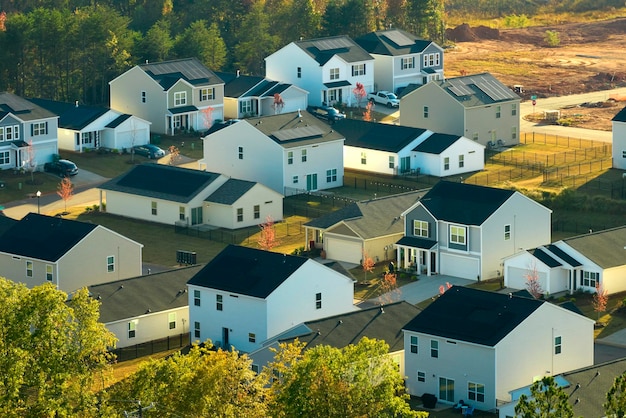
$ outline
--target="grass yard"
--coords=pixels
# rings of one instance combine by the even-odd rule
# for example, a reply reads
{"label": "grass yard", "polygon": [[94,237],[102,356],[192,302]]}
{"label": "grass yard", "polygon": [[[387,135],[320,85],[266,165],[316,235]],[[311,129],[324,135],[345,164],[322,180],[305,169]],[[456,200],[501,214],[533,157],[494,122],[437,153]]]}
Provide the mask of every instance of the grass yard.
{"label": "grass yard", "polygon": [[40,191],[44,194],[56,192],[58,184],[61,180],[59,177],[51,174],[40,172],[33,173],[34,183],[31,179],[30,173],[16,173],[12,170],[0,170],[0,180],[4,186],[0,188],[0,204],[31,198],[36,198],[36,192]]}

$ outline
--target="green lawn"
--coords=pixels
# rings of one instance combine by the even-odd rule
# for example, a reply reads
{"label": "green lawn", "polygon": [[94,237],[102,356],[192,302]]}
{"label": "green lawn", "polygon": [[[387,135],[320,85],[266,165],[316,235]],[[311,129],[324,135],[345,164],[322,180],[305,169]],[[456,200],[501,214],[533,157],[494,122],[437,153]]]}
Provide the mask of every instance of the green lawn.
{"label": "green lawn", "polygon": [[44,194],[56,192],[58,184],[62,180],[57,176],[41,172],[37,172],[33,173],[34,183],[31,179],[30,173],[16,173],[12,170],[4,170],[0,172],[0,179],[3,183],[4,187],[0,188],[0,200],[1,204],[18,200],[31,198],[35,198],[37,190]]}

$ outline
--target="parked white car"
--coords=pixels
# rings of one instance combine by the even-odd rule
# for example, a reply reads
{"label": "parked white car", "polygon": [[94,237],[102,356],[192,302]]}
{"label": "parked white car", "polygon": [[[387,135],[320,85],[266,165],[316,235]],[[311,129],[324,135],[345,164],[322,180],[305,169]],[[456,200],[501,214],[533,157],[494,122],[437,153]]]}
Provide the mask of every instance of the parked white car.
{"label": "parked white car", "polygon": [[379,91],[372,93],[368,94],[368,100],[373,101],[377,103],[383,104],[389,107],[399,107],[399,100],[395,94],[388,91]]}

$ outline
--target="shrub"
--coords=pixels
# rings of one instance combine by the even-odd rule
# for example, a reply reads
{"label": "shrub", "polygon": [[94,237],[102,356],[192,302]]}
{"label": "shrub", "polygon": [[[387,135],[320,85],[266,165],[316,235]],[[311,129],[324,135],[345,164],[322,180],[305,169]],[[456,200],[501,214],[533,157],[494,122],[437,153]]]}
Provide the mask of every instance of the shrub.
{"label": "shrub", "polygon": [[560,44],[560,40],[559,33],[556,31],[546,30],[544,39],[548,47],[558,47]]}

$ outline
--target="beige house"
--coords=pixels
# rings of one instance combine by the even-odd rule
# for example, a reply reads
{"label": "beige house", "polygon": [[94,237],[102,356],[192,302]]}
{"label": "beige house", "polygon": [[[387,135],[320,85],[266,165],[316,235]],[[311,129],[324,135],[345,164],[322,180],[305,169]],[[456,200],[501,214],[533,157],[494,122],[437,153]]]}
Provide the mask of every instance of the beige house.
{"label": "beige house", "polygon": [[30,213],[6,231],[0,238],[0,270],[6,278],[33,287],[48,282],[55,284],[58,289],[69,293],[86,286],[114,281],[142,274],[142,245],[118,233],[99,225]]}

